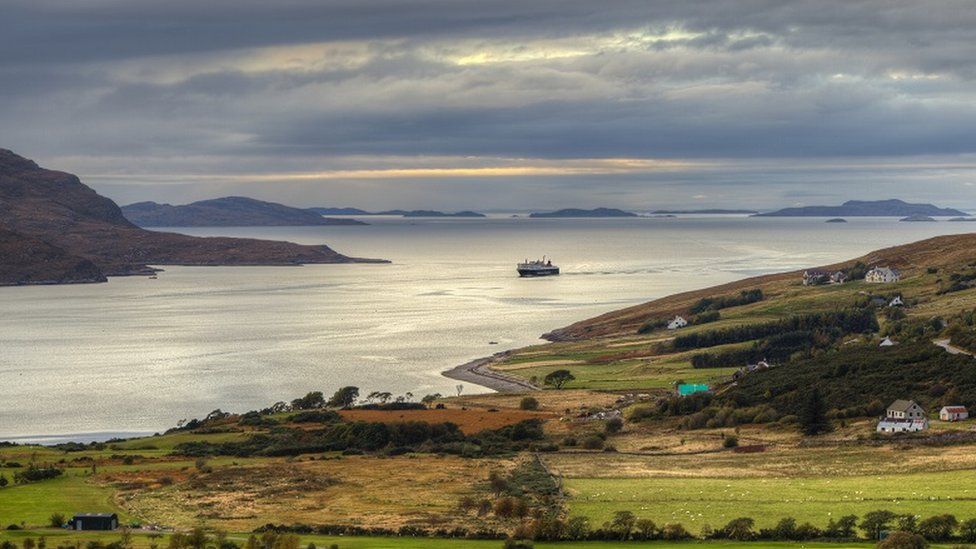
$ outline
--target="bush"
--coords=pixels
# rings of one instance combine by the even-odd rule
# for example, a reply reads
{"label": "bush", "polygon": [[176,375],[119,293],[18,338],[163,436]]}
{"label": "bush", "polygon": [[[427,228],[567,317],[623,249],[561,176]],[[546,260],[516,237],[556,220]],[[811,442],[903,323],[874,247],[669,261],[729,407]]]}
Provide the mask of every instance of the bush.
{"label": "bush", "polygon": [[755,523],[754,519],[747,517],[741,517],[732,520],[721,529],[715,532],[714,537],[728,539],[738,541],[749,541],[756,538],[756,534],[753,528]]}
{"label": "bush", "polygon": [[21,484],[55,478],[62,475],[64,472],[63,470],[53,466],[38,466],[32,463],[23,471],[19,471],[14,474],[14,481]]}
{"label": "bush", "polygon": [[661,529],[661,539],[672,541],[677,541],[691,539],[692,536],[681,524],[675,523],[667,524]]}
{"label": "bush", "polygon": [[60,528],[64,526],[66,522],[65,515],[61,513],[53,513],[49,518],[49,525],[53,528]]}
{"label": "bush", "polygon": [[520,409],[523,410],[530,410],[530,411],[539,409],[539,404],[538,400],[530,396],[528,396],[521,399],[520,404]]}
{"label": "bush", "polygon": [[884,540],[882,540],[875,546],[879,549],[924,549],[928,547],[926,540],[920,535],[902,531],[891,532]]}
{"label": "bush", "polygon": [[916,531],[930,541],[944,541],[950,539],[958,525],[958,521],[954,515],[948,514],[943,514],[930,517],[920,522]]}
{"label": "bush", "polygon": [[735,436],[726,436],[723,441],[723,448],[734,448],[738,446],[738,438]]}
{"label": "bush", "polygon": [[590,450],[597,450],[602,449],[604,444],[604,440],[598,436],[594,435],[588,437],[583,440],[582,444],[583,448]]}
{"label": "bush", "polygon": [[503,549],[533,549],[534,545],[531,540],[519,539],[515,539],[509,538],[504,542]]}
{"label": "bush", "polygon": [[614,417],[608,420],[605,426],[605,431],[609,434],[613,434],[617,433],[621,431],[624,425],[623,419]]}

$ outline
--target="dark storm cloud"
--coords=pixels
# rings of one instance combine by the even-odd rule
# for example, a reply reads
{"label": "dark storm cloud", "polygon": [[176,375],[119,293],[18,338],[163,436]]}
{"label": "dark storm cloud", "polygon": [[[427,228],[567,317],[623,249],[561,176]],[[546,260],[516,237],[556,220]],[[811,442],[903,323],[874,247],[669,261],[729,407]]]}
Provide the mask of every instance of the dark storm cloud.
{"label": "dark storm cloud", "polygon": [[[681,2],[561,0],[507,1],[288,0],[284,1],[14,0],[5,2],[0,17],[0,144],[28,155],[59,162],[117,190],[120,184],[102,176],[132,174],[135,194],[164,188],[148,182],[221,174],[303,172],[394,167],[399,158],[434,157],[447,169],[470,159],[526,158],[547,161],[611,158],[662,158],[726,162],[728,170],[740,170],[735,160],[775,159],[786,167],[791,159],[874,158],[873,162],[923,155],[954,158],[976,152],[976,5],[968,1],[860,1],[686,0]],[[799,174],[764,177],[755,172],[723,178],[693,166],[684,171],[634,175],[518,177],[459,185],[458,197],[503,187],[541,193],[559,187],[586,202],[587,185],[614,178],[623,186],[605,198],[658,190],[691,196],[757,181],[785,197],[792,181],[809,180]],[[929,173],[908,171],[892,179],[892,192],[923,182],[950,194],[949,200],[966,201],[965,170],[934,184]],[[403,179],[368,185],[344,183],[369,201],[394,189],[414,198],[421,183]],[[848,183],[843,172],[823,167],[823,195],[842,195]]]}

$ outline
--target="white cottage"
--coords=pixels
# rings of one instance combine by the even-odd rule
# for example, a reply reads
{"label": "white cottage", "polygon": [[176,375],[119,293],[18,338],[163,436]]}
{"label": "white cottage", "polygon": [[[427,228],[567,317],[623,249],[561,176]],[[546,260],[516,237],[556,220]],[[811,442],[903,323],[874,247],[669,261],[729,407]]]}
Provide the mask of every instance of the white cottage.
{"label": "white cottage", "polygon": [[957,405],[952,405],[948,406],[944,406],[940,411],[939,416],[942,421],[958,421],[968,419],[968,411],[965,406]]}
{"label": "white cottage", "polygon": [[900,274],[897,270],[886,267],[875,267],[868,271],[865,276],[865,281],[869,283],[892,283],[900,281]]}
{"label": "white cottage", "polygon": [[896,296],[889,302],[888,307],[899,307],[904,305],[904,302],[901,296]]}
{"label": "white cottage", "polygon": [[669,322],[666,329],[673,330],[678,329],[687,326],[688,324],[687,320],[680,316],[677,316]]}
{"label": "white cottage", "polygon": [[876,429],[878,433],[882,433],[891,434],[905,432],[918,432],[928,428],[929,424],[925,410],[912,400],[896,400],[887,408],[885,416],[879,422]]}
{"label": "white cottage", "polygon": [[879,347],[888,347],[893,346],[897,343],[889,337],[886,337],[880,342]]}

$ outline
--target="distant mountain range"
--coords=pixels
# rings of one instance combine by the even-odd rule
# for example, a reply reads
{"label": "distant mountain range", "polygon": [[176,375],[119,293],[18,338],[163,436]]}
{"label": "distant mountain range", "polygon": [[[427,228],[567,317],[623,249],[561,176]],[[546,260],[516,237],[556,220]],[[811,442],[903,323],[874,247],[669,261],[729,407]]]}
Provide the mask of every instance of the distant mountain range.
{"label": "distant mountain range", "polygon": [[937,217],[942,216],[966,216],[966,213],[955,209],[938,207],[931,204],[914,204],[895,199],[874,201],[862,201],[854,200],[848,201],[839,206],[812,206],[787,208],[771,212],[755,214],[759,217],[862,217],[868,216],[883,217],[903,217],[916,215]]}
{"label": "distant mountain range", "polygon": [[371,212],[357,208],[345,207],[336,208],[324,207],[314,207],[307,210],[322,215],[372,216],[379,215],[410,217],[458,217],[481,218],[486,217],[485,215],[474,211],[446,212],[431,210],[401,210],[399,209],[375,212]]}
{"label": "distant mountain range", "polygon": [[8,150],[0,149],[0,285],[99,282],[113,275],[149,274],[155,271],[148,265],[294,265],[306,263],[344,263],[365,261],[344,256],[323,245],[312,246],[276,241],[220,237],[204,238],[145,230],[127,220],[118,206],[111,200],[99,195],[72,174],[41,168],[35,163]]}
{"label": "distant mountain range", "polygon": [[586,209],[567,208],[551,212],[539,212],[531,213],[528,217],[535,218],[606,218],[629,217],[638,217],[637,214],[614,208],[598,208],[586,210]]}
{"label": "distant mountain range", "polygon": [[265,226],[353,225],[366,225],[363,222],[351,219],[338,219],[325,217],[313,211],[245,197],[233,196],[200,201],[178,206],[153,202],[140,202],[121,207],[123,214],[130,221],[142,227]]}
{"label": "distant mountain range", "polygon": [[656,214],[697,214],[701,215],[724,214],[757,214],[758,210],[738,209],[699,209],[695,210],[656,210],[651,213]]}

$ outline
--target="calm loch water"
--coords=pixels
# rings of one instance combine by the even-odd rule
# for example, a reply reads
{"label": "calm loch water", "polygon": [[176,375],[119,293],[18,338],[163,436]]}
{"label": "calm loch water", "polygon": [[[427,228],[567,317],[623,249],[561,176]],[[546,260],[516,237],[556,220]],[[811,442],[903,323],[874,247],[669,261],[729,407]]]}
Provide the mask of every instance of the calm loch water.
{"label": "calm loch water", "polygon": [[[243,412],[315,390],[330,391],[349,384],[372,390],[450,393],[456,382],[440,377],[440,372],[465,361],[511,347],[535,343],[540,333],[593,315],[676,292],[759,274],[816,265],[853,257],[878,248],[932,236],[974,230],[966,223],[900,223],[892,219],[852,219],[848,224],[825,224],[822,219],[701,217],[580,220],[499,218],[429,220],[376,218],[366,227],[333,227],[178,229],[188,234],[245,236],[327,244],[348,255],[392,259],[392,265],[331,265],[296,267],[168,267],[156,281],[141,277],[117,278],[100,285],[0,288],[0,439],[36,440],[38,435],[66,435],[75,441],[162,430],[184,418],[199,417],[216,408]],[[518,260],[549,254],[565,273],[554,278],[518,279],[514,267]],[[465,392],[485,391],[469,384]]]}

